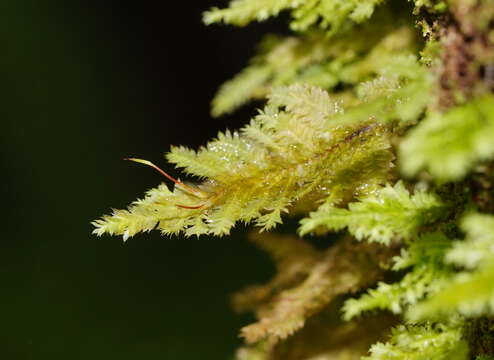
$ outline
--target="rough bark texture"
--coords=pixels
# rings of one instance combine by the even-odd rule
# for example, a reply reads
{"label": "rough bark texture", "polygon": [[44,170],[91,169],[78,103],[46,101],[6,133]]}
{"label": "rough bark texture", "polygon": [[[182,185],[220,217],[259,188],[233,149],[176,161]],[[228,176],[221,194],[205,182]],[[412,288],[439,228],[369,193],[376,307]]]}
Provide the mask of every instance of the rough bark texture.
{"label": "rough bark texture", "polygon": [[450,15],[441,19],[441,25],[437,26],[442,49],[441,62],[439,72],[439,105],[444,110],[464,102],[473,96],[494,89],[494,37],[490,34],[494,27],[494,3],[487,1],[458,1],[452,6]]}

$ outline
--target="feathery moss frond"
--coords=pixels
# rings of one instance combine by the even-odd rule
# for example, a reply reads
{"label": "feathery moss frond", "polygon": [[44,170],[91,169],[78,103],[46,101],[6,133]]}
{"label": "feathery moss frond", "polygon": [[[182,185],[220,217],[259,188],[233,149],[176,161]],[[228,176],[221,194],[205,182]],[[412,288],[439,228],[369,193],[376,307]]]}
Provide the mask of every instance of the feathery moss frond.
{"label": "feathery moss frond", "polygon": [[203,19],[206,24],[222,22],[229,24],[240,26],[244,26],[253,21],[263,21],[271,17],[276,16],[283,11],[290,10],[293,19],[290,25],[293,30],[304,31],[311,27],[317,26],[328,30],[329,33],[335,33],[339,30],[349,21],[356,23],[360,23],[371,17],[375,8],[384,0],[314,0],[310,1],[294,0],[232,0],[228,8],[222,9],[214,8],[204,13]]}
{"label": "feathery moss frond", "polygon": [[466,342],[462,338],[461,326],[447,326],[443,324],[437,325],[401,325],[394,329],[392,333],[391,338],[387,343],[378,343],[372,346],[370,350],[371,355],[367,357],[362,358],[362,360],[434,360],[468,360],[468,347]]}
{"label": "feathery moss frond", "polygon": [[[296,283],[286,288],[281,288],[278,294],[271,293],[272,297],[269,301],[262,303],[257,312],[260,321],[245,327],[241,330],[242,335],[250,343],[268,338],[273,340],[286,338],[303,327],[308,318],[321,310],[339,295],[356,291],[374,282],[381,273],[381,262],[388,260],[392,251],[388,249],[384,249],[374,244],[364,243],[354,243],[347,240],[342,240],[329,249],[308,268],[305,276]],[[245,296],[241,299],[258,299],[254,296]],[[289,267],[278,271],[287,271]],[[285,286],[290,284],[285,280]],[[246,289],[248,294],[252,289]],[[292,277],[297,273],[291,272]],[[291,280],[297,281],[297,277]],[[255,293],[259,289],[254,289]],[[349,253],[353,254],[350,258]],[[292,266],[296,265],[293,261]],[[279,274],[278,278],[283,275]]]}
{"label": "feathery moss frond", "polygon": [[306,1],[302,0],[235,0],[230,2],[229,7],[224,9],[213,8],[203,14],[203,21],[207,24],[222,22],[239,26],[244,26],[253,21],[263,21],[271,17],[276,16],[282,11],[296,8],[302,5]]}
{"label": "feathery moss frond", "polygon": [[424,236],[418,240],[412,242],[408,249],[403,249],[400,256],[394,258],[393,270],[400,271],[411,267],[412,269],[400,280],[391,284],[380,282],[376,289],[371,289],[358,299],[350,299],[346,301],[343,307],[344,318],[348,320],[364,312],[377,309],[386,310],[399,314],[409,307],[417,303],[427,295],[433,294],[440,290],[451,270],[443,264],[444,255],[451,245],[451,240],[440,233],[432,233]]}
{"label": "feathery moss frond", "polygon": [[321,229],[337,231],[347,227],[349,232],[360,240],[366,238],[372,241],[388,244],[393,237],[397,236],[408,239],[415,235],[422,226],[438,219],[444,211],[444,206],[436,196],[419,190],[413,196],[408,192],[402,183],[398,182],[394,187],[389,185],[366,197],[362,197],[359,202],[353,202],[348,205],[348,209],[335,207],[330,203],[321,206],[316,212],[312,212],[309,217],[301,221],[300,233],[304,234]]}
{"label": "feathery moss frond", "polygon": [[331,119],[342,110],[321,90],[310,86],[294,85],[289,88],[279,88],[270,93],[268,106],[241,131],[220,133],[218,138],[196,152],[182,147],[174,147],[167,159],[185,169],[186,173],[205,179],[199,186],[176,186],[172,193],[163,185],[152,191],[142,200],[135,203],[127,210],[120,210],[95,222],[96,233],[122,234],[126,238],[140,231],[148,231],[156,227],[166,234],[184,232],[187,236],[205,234],[226,235],[237,221],[252,222],[266,230],[281,222],[281,215],[298,202],[308,199],[312,202],[322,200],[330,194],[333,198],[338,199],[355,192],[366,193],[369,184],[382,184],[388,179],[393,157],[390,148],[388,131],[386,127],[362,117],[362,123],[343,126]]}
{"label": "feathery moss frond", "polygon": [[391,284],[380,282],[376,288],[372,289],[358,299],[350,299],[346,301],[343,310],[343,319],[349,320],[365,312],[375,310],[388,310],[395,314],[400,314],[409,305],[415,304],[427,294],[431,292],[430,285],[434,284],[436,274],[426,267],[418,267],[405,275],[401,281]]}
{"label": "feathery moss frond", "polygon": [[457,312],[467,316],[475,316],[485,314],[494,315],[494,217],[489,215],[471,214],[464,218],[462,225],[463,230],[468,234],[465,241],[457,242],[453,248],[446,254],[446,261],[458,266],[465,267],[465,271],[460,272],[450,278],[448,284],[439,293],[410,310],[409,315],[410,319],[420,319],[426,317],[447,316],[452,313]]}
{"label": "feathery moss frond", "polygon": [[378,118],[383,122],[396,122],[402,126],[407,126],[415,123],[420,117],[430,102],[429,92],[431,88],[431,77],[424,66],[417,60],[416,56],[408,54],[394,55],[384,63],[376,70],[377,76],[374,80],[364,83],[357,87],[360,96],[355,105],[339,116],[338,121],[350,123],[355,121],[365,115]]}
{"label": "feathery moss frond", "polygon": [[477,316],[494,313],[494,288],[493,284],[494,274],[494,264],[492,263],[472,273],[463,272],[453,278],[454,282],[446,287],[440,292],[428,300],[411,309],[408,314],[408,318],[412,320],[421,319],[425,317],[434,318],[441,316],[445,316],[452,313],[458,312],[467,316]]}
{"label": "feathery moss frond", "polygon": [[273,87],[297,83],[306,83],[329,90],[337,86],[344,87],[354,86],[360,82],[373,80],[377,73],[383,73],[382,68],[398,55],[411,54],[416,50],[417,42],[412,26],[408,25],[397,26],[395,17],[388,12],[380,12],[376,22],[371,22],[330,39],[320,32],[315,31],[299,36],[280,37],[269,35],[262,41],[257,55],[250,61],[250,65],[233,78],[220,87],[212,102],[212,115],[219,116],[232,111],[251,100],[264,98]]}
{"label": "feathery moss frond", "polygon": [[455,108],[443,114],[439,113],[430,113],[416,128],[412,129],[401,145],[400,149],[402,170],[406,175],[411,176],[416,174],[422,169],[428,170],[436,179],[444,181],[461,179],[478,161],[493,159],[494,155],[494,106],[494,95],[484,95],[464,105]]}
{"label": "feathery moss frond", "polygon": [[[204,13],[204,22],[245,25],[287,12],[291,29],[298,31],[290,36],[266,36],[248,67],[222,86],[211,104],[214,117],[230,112],[252,100],[266,101],[264,107],[239,131],[225,131],[196,151],[182,146],[172,147],[166,159],[198,183],[193,184],[176,180],[147,160],[129,159],[152,166],[175,184],[172,192],[163,183],[125,210],[118,210],[93,222],[96,234],[119,234],[125,239],[137,233],[156,229],[167,235],[227,235],[238,222],[269,230],[281,223],[285,213],[302,216],[301,234],[345,230],[349,233],[332,239],[324,251],[297,237],[257,233],[250,240],[272,256],[277,270],[270,282],[250,286],[232,297],[237,311],[254,311],[257,320],[240,331],[247,343],[237,354],[237,360],[483,360],[482,354],[493,355],[494,293],[494,99],[494,0],[393,0],[380,7],[384,0],[232,0],[225,9],[214,8]],[[394,328],[389,341],[375,344],[367,357],[361,358],[370,344],[375,343],[397,323],[405,324]],[[379,309],[377,322],[358,315]],[[393,168],[397,149],[402,173]],[[475,209],[488,215],[462,213]],[[416,177],[405,184],[400,176]],[[359,298],[349,299],[349,294],[359,293]]]}
{"label": "feathery moss frond", "polygon": [[462,220],[462,228],[467,234],[467,240],[456,242],[453,248],[446,254],[446,261],[455,265],[464,267],[468,269],[474,269],[484,265],[494,260],[494,216],[485,214],[471,213]]}
{"label": "feathery moss frond", "polygon": [[211,115],[215,117],[230,113],[237,108],[245,104],[254,99],[262,98],[267,93],[266,84],[270,78],[273,71],[267,66],[254,64],[244,69],[231,80],[224,83],[217,92],[211,103]]}
{"label": "feathery moss frond", "polygon": [[269,340],[242,347],[237,353],[235,360],[351,360],[359,360],[367,353],[370,346],[378,341],[384,340],[391,326],[395,325],[396,321],[393,317],[383,314],[373,317],[368,321],[356,320],[344,323],[339,316],[339,310],[341,303],[341,296],[322,310],[316,317],[310,318],[302,329],[283,341],[274,342]]}

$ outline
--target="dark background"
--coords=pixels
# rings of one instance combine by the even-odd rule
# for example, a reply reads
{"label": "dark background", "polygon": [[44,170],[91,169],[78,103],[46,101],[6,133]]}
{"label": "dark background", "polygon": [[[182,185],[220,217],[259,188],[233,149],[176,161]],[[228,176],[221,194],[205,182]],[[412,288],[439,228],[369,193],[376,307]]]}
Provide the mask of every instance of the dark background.
{"label": "dark background", "polygon": [[93,237],[90,221],[110,211],[111,207],[122,208],[162,181],[159,174],[143,166],[122,161],[123,157],[134,156],[149,159],[176,175],[162,157],[172,144],[183,144],[195,148],[227,127],[236,129],[248,120],[252,107],[220,120],[209,117],[209,103],[218,86],[246,64],[262,34],[283,28],[280,23],[258,24],[242,29],[224,26],[205,27],[201,22],[201,12],[212,6],[225,6],[224,0],[156,2],[147,1],[7,0],[0,3],[0,75],[3,211],[0,257],[0,356],[1,360],[46,359],[145,359],[230,359],[238,343],[237,330],[250,319],[236,315],[229,309],[228,296],[246,284],[267,279],[272,271],[268,259],[244,240],[245,229],[236,230],[231,238],[161,238],[157,232],[137,236],[124,243],[119,237]]}

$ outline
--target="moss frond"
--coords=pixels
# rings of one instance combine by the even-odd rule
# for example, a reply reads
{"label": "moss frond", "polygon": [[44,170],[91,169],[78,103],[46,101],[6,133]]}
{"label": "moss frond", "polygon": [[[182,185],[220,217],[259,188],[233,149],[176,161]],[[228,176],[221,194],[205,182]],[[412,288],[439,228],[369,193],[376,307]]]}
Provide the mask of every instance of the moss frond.
{"label": "moss frond", "polygon": [[[250,343],[266,339],[273,341],[287,338],[304,327],[307,320],[324,308],[338,296],[358,290],[374,282],[381,273],[381,262],[388,260],[392,252],[388,249],[383,249],[374,244],[363,243],[357,244],[347,239],[339,242],[329,249],[320,253],[314,253],[311,249],[308,254],[291,255],[290,260],[278,269],[277,274],[267,286],[250,287],[235,296],[234,300],[238,309],[249,309],[247,301],[251,301],[251,306],[257,310],[258,321],[241,329],[242,336]],[[355,256],[352,260],[347,257],[349,251]],[[288,244],[292,246],[297,243],[289,239]],[[270,239],[261,238],[263,244]]]}
{"label": "moss frond", "polygon": [[459,313],[467,316],[490,315],[494,314],[494,217],[489,215],[475,214],[470,214],[462,221],[462,228],[467,234],[466,241],[458,241],[452,249],[446,254],[445,259],[450,263],[465,269],[450,277],[447,285],[439,292],[423,303],[409,311],[409,319],[421,319],[426,316],[434,318]]}
{"label": "moss frond", "polygon": [[[176,145],[165,157],[195,181],[195,185],[179,181],[145,160],[129,159],[154,167],[175,184],[173,191],[163,184],[147,192],[144,198],[93,222],[95,234],[117,234],[126,239],[136,233],[156,229],[167,235],[227,235],[238,222],[257,225],[263,231],[276,227],[287,213],[302,216],[300,234],[346,231],[322,251],[299,237],[255,233],[250,240],[272,256],[277,270],[270,282],[250,286],[232,297],[237,311],[254,311],[257,320],[240,331],[247,343],[237,354],[237,360],[450,360],[483,359],[481,355],[493,355],[492,320],[494,313],[494,137],[494,2],[486,0],[428,0],[390,1],[381,7],[382,0],[232,0],[226,9],[214,8],[204,14],[205,23],[224,23],[242,26],[288,12],[291,29],[298,31],[290,36],[266,36],[246,68],[220,88],[212,103],[212,115],[221,116],[253,100],[265,101],[263,108],[239,131],[224,131],[197,151]],[[361,315],[380,309],[376,323]],[[380,336],[398,323],[387,342]],[[359,298],[349,299],[350,294],[358,292]],[[369,355],[361,357],[373,342]],[[400,168],[394,169],[395,154]]]}
{"label": "moss frond", "polygon": [[222,9],[214,8],[204,13],[203,19],[206,24],[218,23],[219,22],[240,26],[244,26],[253,21],[263,21],[271,17],[276,16],[283,11],[290,11],[293,18],[289,26],[294,30],[299,31],[304,31],[312,27],[320,27],[326,29],[331,33],[335,33],[350,21],[354,23],[360,23],[370,18],[377,6],[381,4],[384,0],[314,0],[310,1],[294,0],[232,0],[227,8]]}
{"label": "moss frond", "polygon": [[430,92],[432,78],[424,66],[418,61],[416,56],[409,54],[394,55],[376,69],[377,77],[373,80],[360,84],[357,88],[360,96],[354,106],[339,117],[339,121],[350,123],[365,115],[378,118],[383,122],[397,122],[402,126],[408,126],[416,123],[424,111],[431,103]]}
{"label": "moss frond", "polygon": [[343,307],[344,318],[348,320],[369,310],[388,310],[396,314],[400,314],[426,297],[439,291],[445,283],[448,277],[452,273],[452,269],[443,263],[443,259],[447,250],[451,247],[451,240],[440,233],[425,234],[419,239],[412,242],[407,249],[402,249],[401,255],[394,258],[393,270],[398,271],[410,269],[399,281],[392,283],[380,282],[376,289],[371,289],[358,299],[350,299],[346,301]]}
{"label": "moss frond", "polygon": [[420,170],[424,169],[430,172],[432,176],[441,181],[460,180],[477,164],[481,161],[489,160],[494,158],[494,111],[494,95],[484,95],[466,104],[452,109],[445,113],[430,113],[416,128],[412,129],[401,145],[400,149],[401,159],[401,167],[404,173],[409,176],[416,175]]}
{"label": "moss frond", "polygon": [[384,183],[389,177],[393,156],[390,151],[389,134],[386,127],[363,118],[361,123],[343,126],[332,119],[341,111],[339,105],[331,101],[326,92],[310,86],[294,85],[288,88],[277,88],[270,94],[268,106],[240,132],[219,133],[218,138],[196,152],[182,147],[175,147],[167,157],[188,173],[206,180],[196,187],[176,187],[172,193],[163,185],[152,191],[142,200],[135,203],[127,210],[121,210],[94,222],[98,236],[104,233],[121,234],[126,238],[140,231],[148,231],[157,226],[165,235],[183,232],[186,236],[205,234],[226,235],[237,221],[253,222],[266,231],[281,222],[281,215],[289,211],[290,207],[299,202],[324,200],[330,193],[336,200],[357,191],[365,193],[366,185]]}
{"label": "moss frond", "polygon": [[[413,54],[417,49],[417,40],[412,25],[397,25],[395,17],[388,10],[378,13],[376,22],[371,22],[329,39],[326,35],[318,30],[296,36],[282,37],[269,35],[262,41],[257,55],[250,60],[250,65],[233,78],[220,87],[212,102],[212,115],[218,116],[231,112],[240,106],[252,100],[264,98],[272,88],[289,84],[306,83],[329,90],[339,87],[351,88],[364,81],[370,81],[381,76],[384,70],[379,70],[398,55]],[[388,71],[388,75],[395,74]]]}
{"label": "moss frond", "polygon": [[439,360],[468,360],[468,347],[466,342],[462,338],[461,326],[449,326],[442,324],[436,325],[401,325],[393,330],[390,340],[386,343],[378,343],[372,346],[370,350],[371,355],[367,357],[363,357],[362,360],[426,360],[430,359]]}
{"label": "moss frond", "polygon": [[444,206],[435,195],[418,190],[414,195],[410,195],[402,183],[398,182],[394,187],[389,185],[372,193],[368,196],[362,197],[359,201],[348,204],[348,209],[335,207],[330,203],[321,206],[316,212],[312,212],[308,218],[302,220],[300,231],[303,235],[314,231],[329,230],[336,231],[346,228],[359,240],[366,238],[371,241],[387,244],[395,237],[409,239],[417,234],[421,226],[436,221],[444,211]]}

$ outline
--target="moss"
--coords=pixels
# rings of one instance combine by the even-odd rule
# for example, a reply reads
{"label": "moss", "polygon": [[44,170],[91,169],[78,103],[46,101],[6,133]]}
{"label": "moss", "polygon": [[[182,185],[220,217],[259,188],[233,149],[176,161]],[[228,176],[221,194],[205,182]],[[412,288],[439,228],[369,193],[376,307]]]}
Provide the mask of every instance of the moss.
{"label": "moss", "polygon": [[268,36],[246,69],[222,86],[213,101],[212,113],[219,117],[254,99],[266,101],[264,108],[240,131],[226,131],[197,151],[181,146],[172,148],[166,158],[194,179],[193,183],[178,181],[145,160],[131,159],[154,168],[175,184],[171,191],[164,183],[130,206],[95,221],[95,234],[121,234],[125,240],[138,232],[159,229],[164,235],[227,235],[238,222],[256,225],[264,232],[282,224],[288,215],[302,217],[301,234],[321,235],[338,231],[324,250],[318,250],[307,241],[294,235],[251,235],[254,242],[272,255],[277,270],[270,282],[251,286],[232,297],[236,310],[254,312],[258,320],[240,330],[246,344],[237,351],[237,360],[311,359],[424,360],[487,360],[494,356],[494,190],[494,3],[489,0],[415,0],[404,6],[402,1],[358,0],[234,0],[224,9],[212,9],[204,14],[206,23],[223,22],[241,26],[286,12],[290,14],[289,27],[296,31],[289,37]]}

